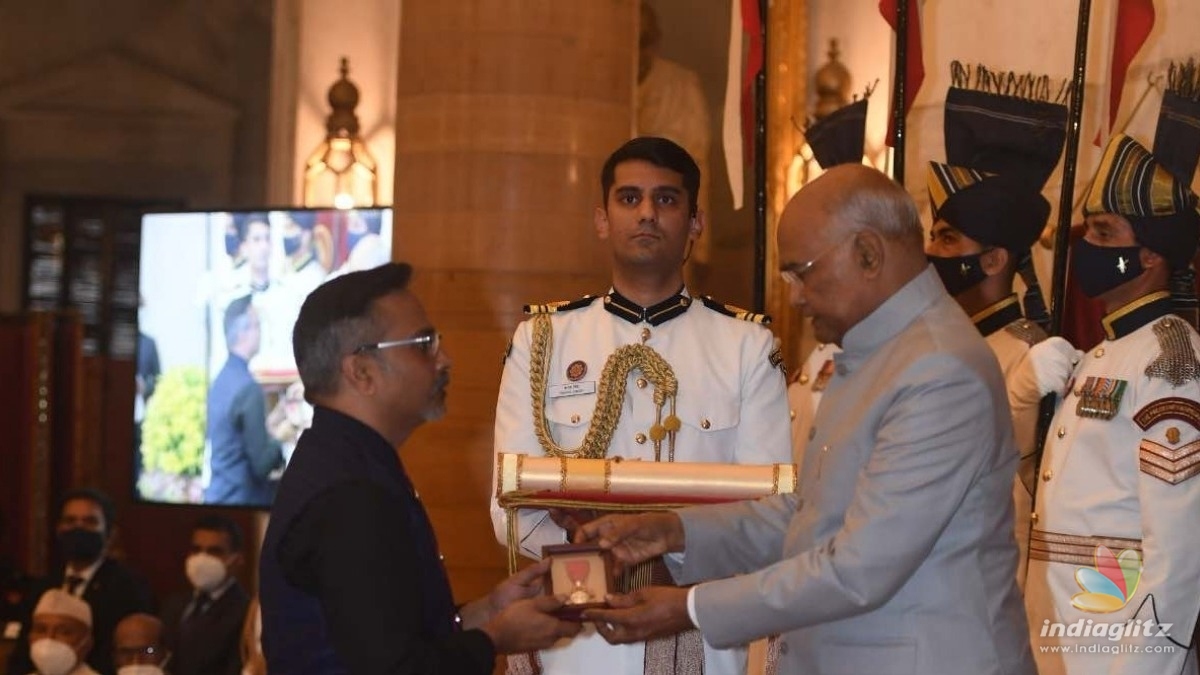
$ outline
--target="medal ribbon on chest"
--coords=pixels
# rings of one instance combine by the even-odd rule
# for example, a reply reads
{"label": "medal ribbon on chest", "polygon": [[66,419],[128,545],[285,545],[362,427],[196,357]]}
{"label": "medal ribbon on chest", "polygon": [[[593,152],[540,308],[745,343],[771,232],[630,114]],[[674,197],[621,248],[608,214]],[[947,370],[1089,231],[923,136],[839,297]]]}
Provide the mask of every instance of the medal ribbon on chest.
{"label": "medal ribbon on chest", "polygon": [[1080,397],[1076,409],[1077,415],[1081,417],[1105,420],[1110,420],[1115,416],[1119,408],[1121,400],[1127,388],[1127,381],[1119,379],[1089,376],[1084,383],[1075,393]]}

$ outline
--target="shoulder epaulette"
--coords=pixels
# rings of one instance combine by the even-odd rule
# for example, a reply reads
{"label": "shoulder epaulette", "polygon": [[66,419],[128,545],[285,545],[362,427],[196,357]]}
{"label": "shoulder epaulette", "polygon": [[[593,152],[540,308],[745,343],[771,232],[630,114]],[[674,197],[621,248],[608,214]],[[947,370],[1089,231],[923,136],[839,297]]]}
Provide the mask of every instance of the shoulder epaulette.
{"label": "shoulder epaulette", "polygon": [[1164,379],[1174,387],[1179,387],[1190,381],[1200,381],[1200,362],[1192,345],[1188,324],[1176,316],[1167,316],[1155,323],[1152,329],[1160,345],[1160,355],[1145,368],[1145,375],[1150,378]]}
{"label": "shoulder epaulette", "polygon": [[1045,331],[1037,324],[1027,319],[1022,318],[1006,325],[1005,330],[1012,335],[1029,345],[1032,346],[1044,340],[1048,337]]}
{"label": "shoulder epaulette", "polygon": [[573,301],[559,301],[542,304],[530,304],[524,305],[523,310],[526,314],[532,315],[543,314],[548,314],[572,310],[585,307],[591,304],[596,296],[586,295],[581,298]]}
{"label": "shoulder epaulette", "polygon": [[703,304],[710,309],[719,313],[738,319],[761,325],[767,325],[771,323],[771,319],[768,315],[751,312],[733,305],[722,303],[714,299],[710,296],[706,295],[702,297]]}

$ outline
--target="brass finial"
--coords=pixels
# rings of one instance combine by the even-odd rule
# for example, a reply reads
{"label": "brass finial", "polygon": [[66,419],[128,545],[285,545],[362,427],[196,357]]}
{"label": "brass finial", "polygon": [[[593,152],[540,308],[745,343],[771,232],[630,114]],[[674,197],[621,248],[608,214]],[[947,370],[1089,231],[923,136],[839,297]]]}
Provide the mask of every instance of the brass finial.
{"label": "brass finial", "polygon": [[837,38],[830,39],[830,45],[828,53],[828,62],[818,69],[814,77],[814,81],[817,94],[817,101],[814,112],[815,119],[820,119],[849,103],[849,95],[851,83],[851,75],[844,65],[837,59],[840,55]]}

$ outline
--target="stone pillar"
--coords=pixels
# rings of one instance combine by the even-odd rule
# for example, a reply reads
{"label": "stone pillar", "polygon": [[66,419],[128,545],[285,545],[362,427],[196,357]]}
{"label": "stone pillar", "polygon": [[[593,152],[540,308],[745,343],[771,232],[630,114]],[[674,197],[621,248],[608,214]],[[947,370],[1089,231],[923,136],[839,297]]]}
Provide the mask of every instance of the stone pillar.
{"label": "stone pillar", "polygon": [[411,442],[405,459],[436,527],[457,597],[464,599],[485,591],[504,575],[503,549],[495,541],[488,516],[493,448],[492,433],[502,358],[525,303],[567,299],[606,291],[610,282],[607,263],[592,227],[592,212],[600,200],[599,171],[608,154],[631,135],[633,127],[638,3],[634,0],[530,0],[516,4],[479,0],[404,0],[401,10],[396,124],[394,258],[416,266],[415,286],[454,361],[447,419],[424,427]]}

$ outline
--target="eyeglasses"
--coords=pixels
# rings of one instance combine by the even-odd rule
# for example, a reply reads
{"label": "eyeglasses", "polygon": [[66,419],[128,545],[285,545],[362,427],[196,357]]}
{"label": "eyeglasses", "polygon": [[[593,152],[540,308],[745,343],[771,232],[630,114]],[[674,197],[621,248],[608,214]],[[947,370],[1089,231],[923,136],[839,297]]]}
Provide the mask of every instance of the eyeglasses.
{"label": "eyeglasses", "polygon": [[425,354],[431,356],[437,354],[440,350],[441,333],[432,332],[409,338],[361,345],[354,349],[353,354],[358,355],[371,351],[383,350],[397,347],[420,346]]}
{"label": "eyeglasses", "polygon": [[857,231],[828,247],[809,260],[780,271],[781,277],[786,284],[790,286],[799,284],[803,282],[805,277],[812,269],[819,260],[833,251],[847,241],[857,235]]}

